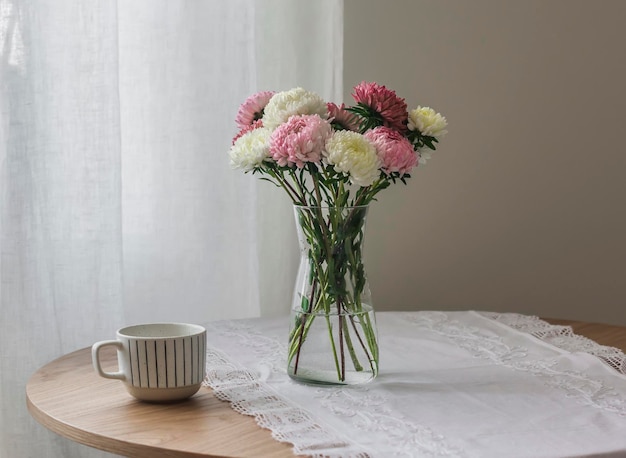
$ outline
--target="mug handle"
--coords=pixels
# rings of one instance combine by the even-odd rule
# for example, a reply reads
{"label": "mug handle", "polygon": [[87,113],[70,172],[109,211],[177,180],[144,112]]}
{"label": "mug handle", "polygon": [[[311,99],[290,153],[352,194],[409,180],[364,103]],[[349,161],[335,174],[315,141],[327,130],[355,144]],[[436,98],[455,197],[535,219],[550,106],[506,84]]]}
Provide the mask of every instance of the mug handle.
{"label": "mug handle", "polygon": [[106,341],[101,341],[93,344],[92,349],[92,360],[93,366],[97,373],[102,377],[111,379],[126,380],[127,378],[125,374],[121,371],[115,372],[106,372],[102,369],[99,356],[101,348],[105,346],[116,346],[118,351],[123,351],[124,349],[123,343],[117,340],[108,340]]}

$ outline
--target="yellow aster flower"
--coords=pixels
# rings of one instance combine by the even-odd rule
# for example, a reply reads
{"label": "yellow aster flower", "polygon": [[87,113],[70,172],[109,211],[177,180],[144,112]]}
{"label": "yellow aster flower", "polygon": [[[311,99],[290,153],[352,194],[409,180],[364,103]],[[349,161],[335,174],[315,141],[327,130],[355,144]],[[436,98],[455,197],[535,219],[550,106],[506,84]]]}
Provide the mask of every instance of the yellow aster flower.
{"label": "yellow aster flower", "polygon": [[326,143],[326,161],[333,166],[336,171],[348,174],[349,178],[352,183],[362,187],[371,185],[380,175],[380,169],[381,164],[377,154],[375,146],[362,135],[358,133],[350,131],[336,131]]}
{"label": "yellow aster flower", "polygon": [[418,130],[423,136],[437,137],[441,137],[447,133],[447,119],[431,108],[418,106],[416,109],[410,111],[409,114],[408,126],[409,130]]}

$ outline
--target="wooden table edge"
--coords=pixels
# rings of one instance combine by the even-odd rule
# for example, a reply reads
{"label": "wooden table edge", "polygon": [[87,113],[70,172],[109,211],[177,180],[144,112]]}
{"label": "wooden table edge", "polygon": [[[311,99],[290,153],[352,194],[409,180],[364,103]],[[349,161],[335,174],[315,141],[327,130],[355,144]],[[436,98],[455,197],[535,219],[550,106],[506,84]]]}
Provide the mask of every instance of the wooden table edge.
{"label": "wooden table edge", "polygon": [[[36,421],[49,430],[63,437],[86,446],[127,457],[138,458],[238,458],[242,456],[255,456],[248,454],[243,455],[234,453],[223,454],[206,451],[198,452],[194,451],[175,449],[165,445],[153,445],[131,441],[109,436],[75,426],[67,421],[61,420],[54,415],[42,409],[33,398],[31,391],[31,383],[43,374],[47,368],[53,367],[65,360],[85,354],[91,354],[90,347],[85,347],[57,358],[47,363],[34,373],[29,379],[26,386],[26,403],[27,409]],[[254,423],[254,428],[266,433],[268,441],[274,446],[282,448],[290,453],[271,455],[296,457],[292,450],[292,444],[273,439],[270,431],[258,425],[253,417],[241,414],[234,410],[227,401],[218,400],[209,387],[202,386],[196,396],[207,395],[224,405],[227,412],[239,421],[249,421]],[[106,384],[121,384],[121,382],[113,380],[101,379]],[[153,405],[159,407],[158,403]]]}
{"label": "wooden table edge", "polygon": [[27,393],[26,401],[27,409],[36,421],[49,430],[65,438],[77,443],[111,453],[123,456],[130,456],[139,458],[144,457],[148,458],[157,456],[162,457],[171,456],[177,458],[185,457],[194,458],[233,458],[220,455],[200,455],[177,450],[174,455],[161,448],[157,448],[147,445],[138,446],[132,442],[124,441],[99,434],[93,432],[89,432],[89,441],[85,436],[85,431],[42,412],[31,400]]}

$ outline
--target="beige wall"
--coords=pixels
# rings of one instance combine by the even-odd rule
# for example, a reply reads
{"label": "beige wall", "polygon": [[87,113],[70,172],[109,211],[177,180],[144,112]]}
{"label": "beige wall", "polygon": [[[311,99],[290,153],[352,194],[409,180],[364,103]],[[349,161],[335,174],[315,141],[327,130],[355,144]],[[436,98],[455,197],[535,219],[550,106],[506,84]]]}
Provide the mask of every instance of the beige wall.
{"label": "beige wall", "polygon": [[418,104],[433,106],[447,116],[451,131],[427,166],[416,171],[410,184],[385,191],[371,209],[366,254],[371,285],[377,309],[474,309],[506,311],[626,324],[626,44],[626,1],[531,0],[458,0],[345,0],[344,86],[346,102],[351,101],[350,89],[361,80],[376,81],[396,90],[412,108]]}

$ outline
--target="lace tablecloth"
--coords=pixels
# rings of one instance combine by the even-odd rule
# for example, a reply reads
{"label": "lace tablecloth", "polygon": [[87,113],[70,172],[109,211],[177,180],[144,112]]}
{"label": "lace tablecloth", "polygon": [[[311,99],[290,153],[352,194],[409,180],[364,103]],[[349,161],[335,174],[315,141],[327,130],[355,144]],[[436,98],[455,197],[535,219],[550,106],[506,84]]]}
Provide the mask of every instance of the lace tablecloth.
{"label": "lace tablecloth", "polygon": [[207,383],[219,398],[230,402],[235,411],[254,416],[260,426],[270,429],[274,438],[294,444],[294,453],[322,457],[538,457],[626,456],[626,358],[620,350],[601,346],[583,337],[573,335],[570,328],[551,325],[534,317],[512,314],[468,312],[383,312],[377,314],[380,348],[380,372],[378,378],[366,385],[347,387],[320,387],[297,384],[286,375],[285,364],[288,318],[221,321],[208,324]]}

